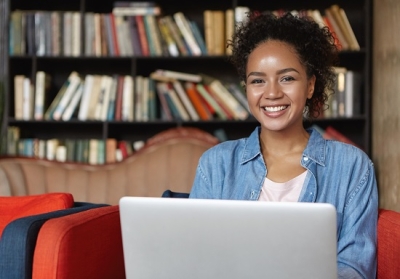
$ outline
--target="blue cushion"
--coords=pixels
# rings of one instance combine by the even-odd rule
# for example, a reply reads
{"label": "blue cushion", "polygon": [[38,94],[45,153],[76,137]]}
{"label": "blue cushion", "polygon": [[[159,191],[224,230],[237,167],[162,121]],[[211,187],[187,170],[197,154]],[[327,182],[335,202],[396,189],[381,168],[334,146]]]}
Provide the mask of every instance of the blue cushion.
{"label": "blue cushion", "polygon": [[163,192],[162,197],[165,198],[189,198],[189,193],[174,192],[170,190],[167,190]]}
{"label": "blue cushion", "polygon": [[15,279],[25,279],[32,278],[33,258],[37,237],[41,227],[47,220],[72,214],[90,209],[109,205],[103,204],[96,204],[79,202],[75,202],[73,208],[55,211],[48,213],[40,214],[17,219],[9,223],[4,230],[0,239],[0,278]]}

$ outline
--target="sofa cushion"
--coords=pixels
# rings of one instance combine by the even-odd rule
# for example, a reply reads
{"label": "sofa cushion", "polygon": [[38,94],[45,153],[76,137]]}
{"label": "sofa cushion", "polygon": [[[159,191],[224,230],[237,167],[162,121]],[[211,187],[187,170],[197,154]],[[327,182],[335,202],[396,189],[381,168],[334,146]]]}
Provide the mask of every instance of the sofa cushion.
{"label": "sofa cushion", "polygon": [[[5,278],[32,279],[33,257],[37,241],[37,237],[40,230],[44,223],[53,218],[59,218],[87,210],[107,206],[102,204],[95,204],[80,202],[75,202],[72,208],[53,211],[46,213],[19,218],[9,223],[3,231],[0,241],[0,278]],[[53,255],[50,257],[54,257],[57,255]]]}
{"label": "sofa cushion", "polygon": [[111,278],[116,279],[124,279],[125,275],[121,229],[119,211],[119,206],[115,205],[85,211],[60,218],[54,218],[48,221],[44,224],[39,232],[36,245],[33,262],[32,279],[76,279],[85,278],[107,279]]}
{"label": "sofa cushion", "polygon": [[0,235],[1,235],[6,225],[12,221],[22,217],[38,214],[49,212],[56,210],[66,209],[72,207],[74,203],[74,199],[71,193],[47,193],[45,194],[24,196],[0,197]]}

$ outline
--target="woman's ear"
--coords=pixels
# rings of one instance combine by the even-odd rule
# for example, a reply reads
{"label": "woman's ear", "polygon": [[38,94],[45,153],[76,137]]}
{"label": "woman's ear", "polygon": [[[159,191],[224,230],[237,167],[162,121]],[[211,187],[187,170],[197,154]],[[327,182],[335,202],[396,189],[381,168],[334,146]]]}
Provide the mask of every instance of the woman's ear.
{"label": "woman's ear", "polygon": [[314,92],[316,77],[314,74],[310,79],[309,77],[308,84],[308,92],[307,99],[311,99],[314,93]]}

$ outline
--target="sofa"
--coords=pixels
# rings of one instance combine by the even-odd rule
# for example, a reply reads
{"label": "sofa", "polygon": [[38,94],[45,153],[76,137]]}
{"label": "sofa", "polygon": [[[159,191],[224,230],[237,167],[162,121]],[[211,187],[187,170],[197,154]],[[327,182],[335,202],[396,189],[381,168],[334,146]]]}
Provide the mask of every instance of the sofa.
{"label": "sofa", "polygon": [[47,279],[94,278],[98,279],[125,278],[118,200],[125,195],[161,197],[172,190],[176,192],[189,192],[193,181],[198,160],[203,152],[217,143],[218,139],[210,134],[199,129],[190,127],[177,127],[162,132],[149,139],[143,148],[121,162],[103,165],[89,165],[73,163],[63,163],[32,158],[12,157],[0,158],[0,197],[20,198],[43,196],[61,193],[73,196],[73,203],[69,200],[69,208],[51,211],[39,214],[30,215],[12,220],[4,229],[0,239],[0,278],[14,279]]}
{"label": "sofa", "polygon": [[15,196],[41,194],[49,192],[70,192],[77,201],[117,205],[121,196],[139,196],[160,197],[164,191],[168,189],[177,192],[189,192],[193,181],[199,156],[207,149],[218,143],[218,139],[205,131],[191,127],[177,127],[163,131],[147,140],[143,148],[121,162],[102,165],[89,165],[73,163],[64,163],[32,158],[5,157],[0,159],[0,196]]}

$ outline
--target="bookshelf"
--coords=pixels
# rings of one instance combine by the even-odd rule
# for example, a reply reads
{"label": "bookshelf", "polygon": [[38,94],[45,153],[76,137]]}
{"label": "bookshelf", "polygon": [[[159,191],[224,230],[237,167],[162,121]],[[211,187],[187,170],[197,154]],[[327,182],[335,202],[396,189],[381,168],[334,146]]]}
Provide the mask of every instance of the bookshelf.
{"label": "bookshelf", "polygon": [[[148,76],[157,69],[165,69],[195,74],[204,73],[224,81],[238,82],[236,72],[227,60],[227,55],[177,56],[117,56],[107,55],[103,56],[85,55],[85,32],[84,15],[89,12],[102,13],[111,13],[115,1],[110,0],[102,1],[88,0],[54,1],[0,0],[3,14],[11,20],[11,13],[17,10],[30,11],[77,11],[81,16],[79,55],[73,56],[55,55],[15,54],[5,51],[5,90],[2,128],[3,136],[9,126],[19,127],[21,138],[59,139],[72,138],[86,138],[127,140],[134,141],[144,140],[163,130],[177,126],[194,126],[213,133],[223,129],[229,140],[247,136],[258,123],[250,117],[245,120],[224,120],[216,119],[204,121],[161,120],[157,119],[146,121],[95,121],[91,120],[81,121],[74,117],[68,121],[42,120],[23,120],[15,118],[14,79],[15,75],[24,75],[34,80],[37,71],[45,71],[51,75],[51,84],[48,94],[50,99],[54,98],[71,72],[76,71],[83,76],[91,74],[112,75]],[[162,15],[171,15],[180,11],[188,18],[196,23],[204,37],[205,26],[203,12],[207,10],[225,10],[243,6],[263,11],[268,10],[299,10],[316,9],[322,12],[331,5],[337,4],[345,10],[360,46],[360,50],[343,50],[340,55],[341,66],[362,73],[360,113],[351,117],[343,116],[327,117],[319,119],[312,123],[324,128],[332,126],[363,148],[369,155],[370,145],[371,45],[371,9],[372,5],[370,0],[356,0],[352,1],[338,0],[331,0],[299,2],[295,0],[286,0],[262,3],[256,0],[244,1],[240,0],[218,1],[205,0],[195,3],[188,1],[161,1],[155,1],[162,8]],[[8,40],[3,40],[2,48],[8,50]],[[2,30],[6,34],[9,30]],[[306,126],[312,125],[305,122]]]}

